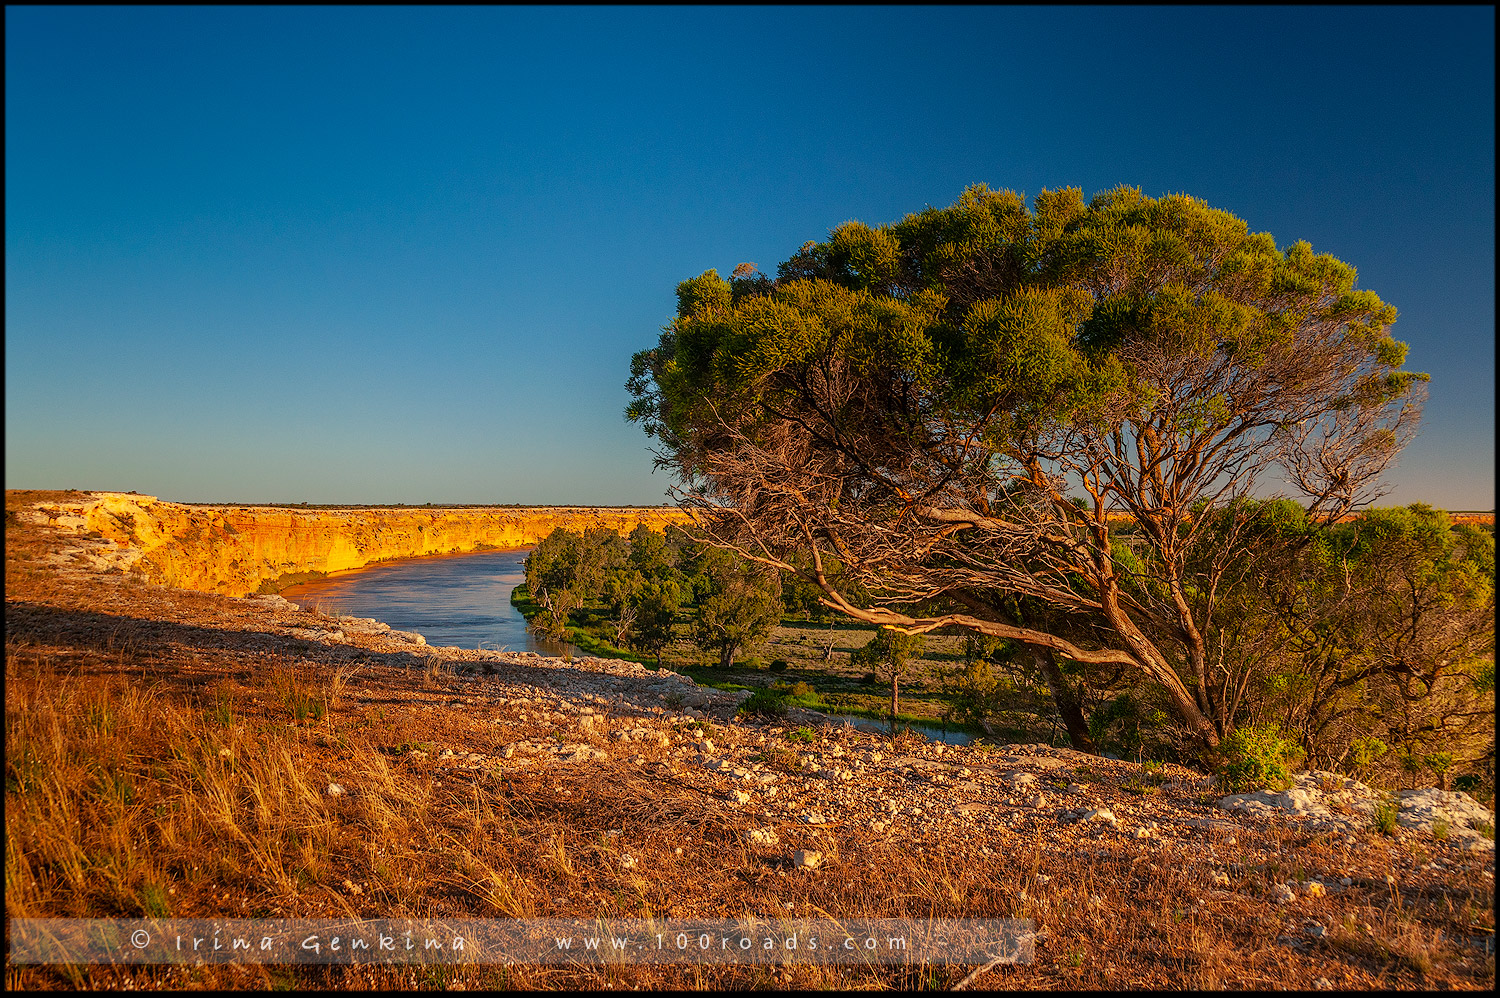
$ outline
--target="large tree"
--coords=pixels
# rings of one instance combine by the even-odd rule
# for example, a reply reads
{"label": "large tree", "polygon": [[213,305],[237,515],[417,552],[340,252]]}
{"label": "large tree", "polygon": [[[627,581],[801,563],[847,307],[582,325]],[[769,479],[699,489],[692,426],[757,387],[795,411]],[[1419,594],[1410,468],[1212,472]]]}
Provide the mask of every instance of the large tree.
{"label": "large tree", "polygon": [[[1401,370],[1406,348],[1388,335],[1396,312],[1371,291],[1355,289],[1355,269],[1298,241],[1283,249],[1233,216],[1185,195],[1153,199],[1124,187],[1085,201],[1078,190],[1043,191],[1029,209],[1022,197],[977,186],[945,210],[930,208],[878,229],[849,222],[781,264],[775,280],[740,268],[729,282],[712,270],[679,285],[677,318],[632,363],[630,416],[661,442],[657,459],[684,483],[682,501],[713,540],[818,585],[827,604],[849,616],[916,634],[956,625],[1073,660],[1134,670],[1163,692],[1194,742],[1215,747],[1230,723],[1214,675],[1216,585],[1239,552],[1241,536],[1215,519],[1219,556],[1202,556],[1204,515],[1265,491],[1281,476],[1312,517],[1337,517],[1374,497],[1378,478],[1416,427],[1421,376]],[[856,603],[823,570],[830,556],[873,597]],[[1044,608],[1021,619],[1008,609],[1019,604]]]}

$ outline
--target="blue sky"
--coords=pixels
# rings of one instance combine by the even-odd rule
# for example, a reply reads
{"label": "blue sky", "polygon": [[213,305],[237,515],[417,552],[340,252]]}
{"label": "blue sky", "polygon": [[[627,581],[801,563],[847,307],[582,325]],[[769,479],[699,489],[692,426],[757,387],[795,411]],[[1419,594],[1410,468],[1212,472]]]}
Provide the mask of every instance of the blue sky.
{"label": "blue sky", "polygon": [[647,438],[623,417],[629,361],[673,315],[677,281],[752,260],[765,271],[846,219],[884,224],[980,182],[1034,196],[1041,188],[1139,186],[1147,195],[1188,192],[1288,244],[1301,238],[1357,267],[1360,283],[1399,308],[1395,337],[1411,344],[1408,367],[1433,375],[1422,433],[1390,475],[1388,503],[1421,500],[1454,509],[1494,508],[1494,10],[1486,8],[58,8],[6,8],[6,488],[128,489],[183,501],[657,503],[672,482],[652,469]]}

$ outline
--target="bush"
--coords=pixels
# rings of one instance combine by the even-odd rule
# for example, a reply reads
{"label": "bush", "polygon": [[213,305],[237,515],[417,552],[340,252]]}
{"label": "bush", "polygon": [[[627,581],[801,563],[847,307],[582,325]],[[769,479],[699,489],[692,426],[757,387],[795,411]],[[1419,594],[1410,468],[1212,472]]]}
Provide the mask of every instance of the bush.
{"label": "bush", "polygon": [[[1005,689],[1000,677],[996,677],[989,662],[983,659],[974,659],[958,667],[944,678],[944,690],[951,698],[951,706],[945,713],[945,719],[971,724],[980,724],[999,715],[1008,698],[1009,690]],[[876,674],[870,673],[867,680],[874,680]]]}
{"label": "bush", "polygon": [[789,666],[788,660],[782,659],[775,659],[769,665],[769,671],[778,673],[786,671]]}
{"label": "bush", "polygon": [[1388,798],[1377,807],[1373,817],[1373,825],[1381,833],[1389,836],[1394,834],[1397,828],[1397,822],[1398,806],[1394,800]]}
{"label": "bush", "polygon": [[1385,742],[1375,737],[1363,737],[1354,739],[1350,747],[1350,759],[1355,775],[1363,775],[1379,758],[1387,753],[1389,749]]}
{"label": "bush", "polygon": [[764,689],[756,692],[742,704],[739,710],[740,715],[758,714],[777,717],[785,716],[787,712],[786,696],[784,692],[776,690]]}
{"label": "bush", "polygon": [[1303,754],[1296,743],[1285,738],[1277,726],[1252,726],[1237,728],[1225,738],[1219,748],[1221,762],[1216,771],[1221,783],[1232,792],[1243,793],[1263,787],[1276,790],[1285,789],[1290,783],[1290,768]]}
{"label": "bush", "polygon": [[791,705],[816,709],[826,706],[815,688],[803,680],[789,684],[782,681],[775,681],[769,689]]}

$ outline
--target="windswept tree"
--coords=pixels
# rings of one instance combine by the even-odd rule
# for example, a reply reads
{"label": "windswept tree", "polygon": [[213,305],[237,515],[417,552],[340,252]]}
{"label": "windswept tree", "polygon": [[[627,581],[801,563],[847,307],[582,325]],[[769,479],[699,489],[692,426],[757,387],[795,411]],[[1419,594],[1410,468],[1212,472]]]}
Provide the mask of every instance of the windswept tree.
{"label": "windswept tree", "polygon": [[[826,604],[851,617],[917,634],[956,625],[1081,663],[1125,668],[1160,691],[1194,745],[1212,749],[1232,724],[1214,674],[1216,586],[1242,539],[1212,514],[1284,480],[1310,517],[1338,517],[1377,496],[1377,480],[1415,429],[1424,376],[1402,371],[1406,348],[1388,335],[1396,310],[1356,284],[1353,268],[1298,241],[1283,248],[1236,217],[1185,195],[1153,199],[1125,187],[1085,200],[1077,189],[1042,192],[1030,210],[1020,196],[977,186],[946,209],[928,209],[879,228],[848,222],[782,264],[775,279],[745,271],[727,282],[712,270],[679,284],[677,316],[653,347],[632,358],[630,416],[659,441],[658,463],[673,470],[685,489],[681,497],[710,539],[819,586]],[[824,569],[832,557],[871,597],[853,601]],[[1202,525],[1211,518],[1220,550],[1205,554]],[[1040,608],[1019,620],[1008,606]]]}

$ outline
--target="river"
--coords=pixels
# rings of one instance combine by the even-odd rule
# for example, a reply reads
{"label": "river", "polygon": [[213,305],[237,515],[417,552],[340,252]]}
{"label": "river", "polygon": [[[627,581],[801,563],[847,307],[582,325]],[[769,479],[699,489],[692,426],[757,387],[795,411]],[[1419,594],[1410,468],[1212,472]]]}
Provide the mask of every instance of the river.
{"label": "river", "polygon": [[316,606],[329,613],[378,619],[397,629],[423,634],[429,645],[536,652],[547,655],[578,654],[571,646],[538,639],[527,630],[525,618],[509,603],[513,589],[525,579],[524,562],[530,548],[406,559],[335,574],[319,580],[293,586],[281,592],[282,597],[303,607]]}

